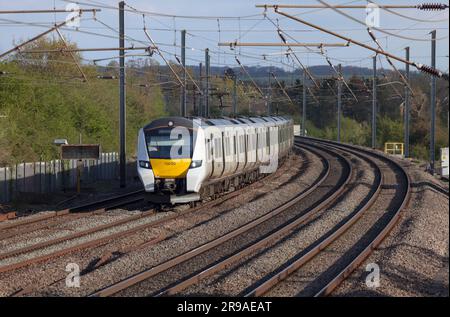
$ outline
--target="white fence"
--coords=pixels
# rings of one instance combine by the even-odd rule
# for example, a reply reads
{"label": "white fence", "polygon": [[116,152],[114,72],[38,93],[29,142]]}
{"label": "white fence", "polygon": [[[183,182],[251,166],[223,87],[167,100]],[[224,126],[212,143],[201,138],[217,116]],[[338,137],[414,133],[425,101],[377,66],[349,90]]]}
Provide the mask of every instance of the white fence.
{"label": "white fence", "polygon": [[[6,203],[11,201],[21,193],[53,193],[68,190],[72,190],[76,187],[77,175],[77,160],[64,161],[58,160],[54,160],[49,162],[43,162],[23,163],[8,167],[0,167],[0,203]],[[99,160],[84,160],[81,178],[82,184],[91,183],[101,180],[110,180],[118,178],[118,153],[102,153]]]}

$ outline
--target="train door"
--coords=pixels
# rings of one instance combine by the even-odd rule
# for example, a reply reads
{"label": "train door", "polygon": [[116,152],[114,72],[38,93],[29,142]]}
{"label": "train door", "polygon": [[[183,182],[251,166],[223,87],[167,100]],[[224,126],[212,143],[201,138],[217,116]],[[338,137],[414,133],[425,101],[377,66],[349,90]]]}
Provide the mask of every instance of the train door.
{"label": "train door", "polygon": [[239,168],[239,157],[237,145],[237,141],[238,135],[237,131],[234,131],[232,139],[233,144],[232,147],[232,155],[234,162],[234,168],[233,173],[237,173],[237,172]]}
{"label": "train door", "polygon": [[243,165],[242,170],[246,169],[247,168],[248,160],[248,153],[246,139],[247,141],[247,136],[244,129],[242,135],[240,135],[240,147],[241,159],[243,159]]}
{"label": "train door", "polygon": [[214,173],[214,160],[215,162],[214,155],[213,145],[214,135],[212,134],[211,133],[210,138],[207,139],[207,149],[208,160],[210,168],[210,172],[209,176],[212,177],[213,177]]}
{"label": "train door", "polygon": [[260,147],[260,141],[261,143],[260,137],[259,128],[257,128],[255,129],[256,141],[256,162],[259,163],[261,162]]}
{"label": "train door", "polygon": [[253,148],[253,135],[251,129],[247,129],[248,133],[246,135],[246,144],[247,164],[247,168],[251,169],[254,165],[255,160]]}
{"label": "train door", "polygon": [[221,145],[222,155],[221,159],[222,163],[222,171],[221,176],[224,176],[226,172],[226,160],[228,143],[227,141],[227,137],[226,137],[224,132],[221,132]]}
{"label": "train door", "polygon": [[220,133],[219,133],[214,136],[214,137],[212,145],[213,149],[214,157],[214,169],[213,176],[216,178],[222,177],[221,176],[223,172],[223,155],[222,142],[222,138]]}

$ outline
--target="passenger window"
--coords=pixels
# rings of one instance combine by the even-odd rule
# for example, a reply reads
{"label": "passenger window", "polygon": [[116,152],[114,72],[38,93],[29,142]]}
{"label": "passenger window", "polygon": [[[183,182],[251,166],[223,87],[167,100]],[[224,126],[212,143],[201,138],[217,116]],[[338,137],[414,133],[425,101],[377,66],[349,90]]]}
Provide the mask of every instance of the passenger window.
{"label": "passenger window", "polygon": [[229,156],[229,138],[228,136],[225,140],[225,155],[228,156]]}
{"label": "passenger window", "polygon": [[218,158],[219,156],[219,152],[218,139],[214,139],[215,156],[215,158]]}

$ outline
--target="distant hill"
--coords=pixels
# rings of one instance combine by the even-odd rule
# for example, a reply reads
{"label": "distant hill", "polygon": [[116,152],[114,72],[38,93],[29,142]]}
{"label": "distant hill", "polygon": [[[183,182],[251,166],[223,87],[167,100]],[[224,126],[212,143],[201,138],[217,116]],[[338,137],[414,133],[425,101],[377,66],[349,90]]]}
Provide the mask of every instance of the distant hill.
{"label": "distant hill", "polygon": [[[284,80],[289,81],[302,78],[303,74],[303,71],[299,69],[293,72],[287,71],[281,68],[264,66],[252,66],[245,68],[253,78],[259,82],[263,83],[268,81],[272,71],[280,81]],[[372,69],[362,67],[350,66],[346,66],[342,68],[342,70],[345,77],[358,76],[372,76]],[[314,76],[319,78],[326,77],[335,76],[335,72],[327,65],[310,66],[309,69]],[[211,67],[211,72],[213,76],[223,76],[228,67]],[[232,70],[240,75],[244,81],[246,76],[242,74],[242,70],[238,67],[233,67]],[[199,66],[189,66],[189,69],[192,69],[197,76],[199,72]],[[161,69],[168,68],[161,65]],[[389,69],[384,72],[389,73]]]}

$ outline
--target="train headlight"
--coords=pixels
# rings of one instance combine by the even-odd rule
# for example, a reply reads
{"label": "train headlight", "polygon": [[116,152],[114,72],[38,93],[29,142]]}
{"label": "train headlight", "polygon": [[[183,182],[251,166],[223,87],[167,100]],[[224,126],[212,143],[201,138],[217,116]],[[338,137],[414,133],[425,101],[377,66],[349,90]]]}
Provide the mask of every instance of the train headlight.
{"label": "train headlight", "polygon": [[150,169],[151,169],[151,165],[149,161],[139,161],[139,165],[141,168]]}
{"label": "train headlight", "polygon": [[202,166],[202,161],[200,160],[193,160],[191,163],[190,168],[193,169],[197,168]]}

